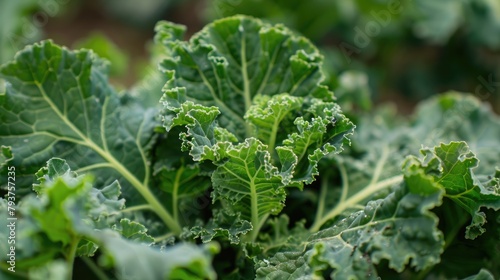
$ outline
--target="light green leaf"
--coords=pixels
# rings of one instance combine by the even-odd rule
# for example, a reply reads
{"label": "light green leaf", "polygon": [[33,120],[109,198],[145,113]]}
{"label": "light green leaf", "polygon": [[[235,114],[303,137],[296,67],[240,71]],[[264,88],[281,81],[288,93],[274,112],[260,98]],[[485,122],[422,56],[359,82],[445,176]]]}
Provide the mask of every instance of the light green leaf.
{"label": "light green leaf", "polygon": [[154,238],[147,234],[147,228],[139,223],[132,221],[128,219],[122,219],[119,224],[113,226],[113,230],[118,232],[127,239],[138,242],[147,244],[151,244],[154,242]]}
{"label": "light green leaf", "polygon": [[[356,125],[356,132],[352,137],[352,146],[347,148],[347,152],[341,155],[335,155],[331,157],[320,166],[321,182],[321,190],[318,196],[318,206],[315,219],[311,229],[317,231],[326,223],[337,217],[345,216],[365,206],[368,201],[384,197],[390,192],[390,188],[403,180],[401,173],[401,165],[407,155],[413,150],[409,149],[413,143],[407,129],[391,123],[394,118],[394,112],[388,108],[377,111],[372,115],[364,116]],[[331,184],[336,176],[341,177],[341,184]]]}
{"label": "light green leaf", "polygon": [[416,114],[408,121],[397,116],[395,108],[389,107],[382,107],[370,114],[360,115],[357,123],[356,133],[351,137],[352,145],[347,148],[347,152],[332,158],[329,162],[325,162],[320,172],[323,180],[327,182],[337,174],[332,169],[332,165],[338,166],[338,173],[342,180],[342,185],[338,187],[327,183],[323,184],[322,191],[319,197],[319,203],[316,220],[313,226],[316,230],[323,224],[335,217],[343,214],[345,210],[354,209],[364,206],[368,200],[386,196],[389,187],[401,180],[400,167],[408,155],[417,154],[421,147],[432,147],[452,141],[466,141],[481,163],[475,170],[475,174],[488,175],[494,173],[500,157],[500,146],[497,141],[500,137],[500,119],[492,112],[490,107],[483,104],[477,99],[469,95],[453,92],[449,92],[425,101],[418,106]]}
{"label": "light green leaf", "polygon": [[296,131],[288,135],[288,138],[283,141],[283,146],[276,147],[281,158],[282,174],[284,167],[288,167],[287,160],[282,157],[284,150],[290,149],[296,157],[295,170],[291,171],[293,175],[292,181],[299,184],[309,184],[314,181],[314,176],[318,175],[317,166],[318,162],[325,156],[329,154],[337,154],[341,152],[346,141],[347,136],[351,136],[354,126],[341,112],[340,108],[335,104],[330,102],[326,102],[316,99],[311,99],[308,108],[304,110],[305,116],[296,118],[294,122],[296,127]]}
{"label": "light green leaf", "polygon": [[31,215],[41,229],[53,243],[60,242],[66,246],[77,240],[91,229],[85,220],[87,219],[84,215],[86,206],[84,198],[90,191],[92,178],[89,176],[85,176],[77,179],[68,181],[61,177],[44,186],[44,195],[40,197],[40,204],[31,209]]}
{"label": "light green leaf", "polygon": [[29,279],[38,280],[54,279],[55,280],[64,280],[68,279],[70,272],[65,262],[61,260],[57,260],[52,262],[48,263],[43,266],[34,268],[30,270],[29,275]]}
{"label": "light green leaf", "polygon": [[214,244],[208,244],[203,247],[199,247],[192,244],[179,244],[162,251],[155,248],[125,240],[114,233],[109,231],[106,231],[96,234],[96,237],[106,253],[100,260],[101,265],[116,267],[117,279],[124,280],[141,279],[146,280],[169,279],[215,279],[216,275],[211,266],[212,255],[218,252],[218,247]]}
{"label": "light green leaf", "polygon": [[289,123],[293,121],[289,119],[294,115],[292,112],[297,111],[301,108],[303,102],[303,98],[291,96],[287,94],[282,94],[273,96],[263,95],[256,95],[253,101],[253,104],[246,113],[244,117],[250,124],[254,130],[253,135],[264,143],[268,143],[268,150],[272,153],[274,150],[276,143],[281,143],[286,135],[285,133],[278,134],[278,131],[288,124],[282,124],[285,118],[288,118]]}

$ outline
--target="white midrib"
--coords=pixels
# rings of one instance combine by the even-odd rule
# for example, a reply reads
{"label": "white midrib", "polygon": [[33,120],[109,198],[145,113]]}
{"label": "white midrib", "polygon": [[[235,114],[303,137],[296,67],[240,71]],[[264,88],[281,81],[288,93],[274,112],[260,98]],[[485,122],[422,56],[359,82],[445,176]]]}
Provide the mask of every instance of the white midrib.
{"label": "white midrib", "polygon": [[[371,180],[369,184],[359,192],[352,196],[347,200],[339,201],[339,204],[319,220],[316,220],[314,224],[311,226],[310,231],[315,232],[319,230],[323,224],[332,219],[350,207],[352,207],[360,202],[364,200],[371,195],[377,192],[393,185],[402,181],[403,179],[403,175],[399,175],[392,177],[386,179],[381,181],[378,181],[389,154],[389,149],[386,147],[383,148],[382,154],[378,162]],[[343,188],[348,188],[348,178],[343,176],[344,184]],[[342,197],[346,198],[345,197],[344,190],[343,191]]]}
{"label": "white midrib", "polygon": [[[253,242],[255,240],[259,230],[259,220],[258,213],[259,215],[258,206],[258,196],[255,183],[255,177],[252,177],[248,168],[248,166],[245,161],[245,168],[248,176],[250,180],[249,185],[250,189],[251,203],[251,220],[253,228],[252,231],[251,238]],[[258,171],[257,169],[255,174],[257,174],[259,170]]]}
{"label": "white midrib", "polygon": [[[115,158],[109,153],[104,150],[80,131],[74,124],[69,121],[65,115],[61,113],[57,107],[47,95],[41,84],[35,80],[35,83],[44,99],[63,122],[74,132],[80,137],[85,145],[96,152],[112,165],[112,167],[122,175],[125,179],[131,183],[134,187],[152,207],[154,211],[176,235],[180,234],[181,230],[180,226],[165,209],[151,192],[148,187],[141,182],[132,174]],[[75,141],[79,144],[83,144],[78,141]]]}
{"label": "white midrib", "polygon": [[[241,54],[240,52],[241,60],[241,68],[243,79],[243,93],[245,105],[245,112],[248,112],[249,109],[252,104],[250,88],[250,84],[249,80],[247,67],[246,48],[246,43],[244,34],[242,34],[241,43]],[[246,134],[247,137],[249,137],[253,134],[252,131],[251,127],[245,122]]]}

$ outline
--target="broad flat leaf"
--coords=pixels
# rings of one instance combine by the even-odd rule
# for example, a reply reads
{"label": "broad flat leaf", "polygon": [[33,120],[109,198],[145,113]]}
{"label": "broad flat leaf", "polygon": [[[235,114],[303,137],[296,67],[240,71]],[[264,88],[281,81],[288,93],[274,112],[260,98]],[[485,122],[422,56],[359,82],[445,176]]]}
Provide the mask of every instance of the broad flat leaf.
{"label": "broad flat leaf", "polygon": [[[435,183],[430,180],[425,176],[419,178],[419,188],[425,190],[425,194],[416,193],[407,185],[410,181],[396,187],[395,191],[383,199],[371,201],[363,210],[354,213],[330,227],[311,235],[307,239],[290,246],[257,263],[257,279],[289,279],[330,277],[334,279],[377,279],[377,273],[375,265],[386,259],[390,268],[400,272],[408,265],[421,270],[438,263],[444,242],[442,234],[437,230],[437,217],[428,211],[441,203],[442,191],[435,187]],[[416,177],[407,180],[415,181]]]}
{"label": "broad flat leaf", "polygon": [[117,279],[124,280],[136,280],[141,279],[146,280],[169,279],[216,279],[215,273],[211,267],[212,255],[218,252],[218,247],[213,244],[208,244],[203,247],[199,247],[193,244],[179,244],[172,247],[167,247],[163,252],[156,248],[137,243],[130,242],[118,236],[113,232],[106,231],[96,234],[96,238],[104,249],[105,254],[100,260],[101,265],[116,267]]}
{"label": "broad flat leaf", "polygon": [[419,160],[414,158],[410,158],[409,164],[418,166],[434,177],[434,180],[442,186],[446,193],[445,196],[452,200],[471,215],[472,220],[466,231],[466,238],[474,239],[485,232],[483,226],[486,221],[486,214],[479,210],[484,207],[491,208],[495,210],[500,209],[500,194],[498,184],[492,183],[488,186],[483,185],[475,176],[472,170],[478,165],[478,159],[470,150],[465,142],[452,142],[447,145],[443,144],[433,149],[425,149],[421,151],[425,158]]}
{"label": "broad flat leaf", "polygon": [[[119,97],[107,82],[107,65],[88,50],[72,52],[55,45],[50,40],[28,47],[19,53],[13,61],[0,67],[0,77],[6,79],[7,85],[5,100],[0,108],[0,140],[3,145],[11,146],[14,157],[12,164],[19,166],[18,177],[28,176],[40,168],[44,162],[56,155],[67,160],[72,169],[92,170],[99,182],[110,184],[117,177],[124,186],[146,187],[150,175],[147,164],[147,151],[151,143],[153,129],[156,124],[153,120],[154,110],[145,110],[133,104],[131,99],[120,101]],[[29,180],[19,185],[31,185]]]}

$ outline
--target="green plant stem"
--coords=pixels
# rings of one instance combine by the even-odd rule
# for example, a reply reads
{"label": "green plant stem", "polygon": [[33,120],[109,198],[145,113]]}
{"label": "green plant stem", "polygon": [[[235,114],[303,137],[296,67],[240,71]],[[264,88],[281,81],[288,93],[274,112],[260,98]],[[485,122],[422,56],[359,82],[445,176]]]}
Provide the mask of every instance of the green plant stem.
{"label": "green plant stem", "polygon": [[253,242],[256,238],[258,231],[257,227],[258,227],[259,222],[258,213],[257,194],[256,189],[254,182],[251,182],[250,188],[251,190],[251,221],[253,228],[251,232],[251,239]]}
{"label": "green plant stem", "polygon": [[281,120],[275,120],[275,122],[273,124],[271,133],[268,146],[268,150],[271,155],[274,155],[275,150],[274,152],[276,142],[277,134],[279,128],[279,124]]}
{"label": "green plant stem", "polygon": [[97,146],[95,146],[95,150],[102,156],[111,163],[114,167],[126,180],[130,182],[148,203],[151,207],[154,212],[159,216],[166,225],[175,235],[179,235],[181,232],[181,228],[179,224],[170,214],[157,199],[155,195],[152,193],[148,187],[144,185],[119,162],[113,157],[103,151]]}
{"label": "green plant stem", "polygon": [[269,214],[265,214],[261,219],[255,222],[255,225],[252,220],[252,224],[253,228],[248,236],[250,236],[249,237],[248,241],[253,242],[255,242],[262,227],[266,221],[269,216]]}
{"label": "green plant stem", "polygon": [[[173,233],[177,235],[181,234],[181,228],[179,224],[170,214],[157,199],[153,193],[151,192],[146,184],[141,182],[120,162],[110,154],[108,150],[102,148],[84,134],[71,122],[67,118],[52,101],[47,95],[46,91],[39,82],[35,82],[42,96],[53,110],[66,125],[79,136],[85,146],[89,147],[96,152],[112,165],[114,169],[124,177],[143,197],[151,206],[153,210]],[[80,143],[81,142],[75,139],[76,142]]]}
{"label": "green plant stem", "polygon": [[175,235],[171,234],[173,233],[168,233],[166,234],[165,234],[161,236],[156,237],[154,238],[154,242],[157,243],[167,239]]}
{"label": "green plant stem", "polygon": [[[245,37],[246,36],[242,35],[241,44],[241,65],[243,80],[243,92],[245,108],[246,113],[249,109],[252,103],[252,98],[250,90],[250,85],[248,76],[246,52],[246,44]],[[245,121],[246,132],[246,136],[249,137],[253,135],[252,129],[249,124]]]}
{"label": "green plant stem", "polygon": [[312,232],[316,232],[320,229],[323,224],[332,219],[341,213],[348,208],[357,204],[364,200],[365,200],[376,192],[384,189],[402,181],[403,179],[403,175],[398,175],[379,182],[373,185],[369,185],[362,190],[343,202],[341,202],[324,216],[319,220],[315,221],[315,223],[311,226],[310,231]]}
{"label": "green plant stem", "polygon": [[[387,160],[389,155],[389,150],[387,146],[385,146],[375,168],[374,172],[369,184],[363,190],[346,200],[349,188],[348,175],[345,166],[341,163],[339,163],[339,170],[342,180],[342,193],[337,206],[331,210],[328,214],[321,218],[316,215],[315,221],[310,229],[313,232],[318,231],[325,222],[335,217],[346,209],[356,205],[375,192],[387,187],[402,180],[403,176],[396,176],[377,183]],[[326,196],[326,191],[324,195],[322,192],[322,197]]]}
{"label": "green plant stem", "polygon": [[80,243],[80,238],[74,238],[71,243],[69,249],[68,253],[65,256],[68,268],[68,278],[66,279],[70,280],[73,279],[73,273],[74,261],[76,256],[76,252],[78,247],[79,241]]}
{"label": "green plant stem", "polygon": [[184,165],[180,165],[182,166],[177,170],[173,188],[172,195],[172,205],[173,217],[175,221],[178,221],[178,194],[180,186],[180,180],[182,175],[184,171]]}
{"label": "green plant stem", "polygon": [[316,212],[315,221],[316,221],[320,220],[323,215],[325,207],[325,203],[328,187],[329,179],[330,178],[326,175],[322,177],[320,192],[320,193],[317,210]]}

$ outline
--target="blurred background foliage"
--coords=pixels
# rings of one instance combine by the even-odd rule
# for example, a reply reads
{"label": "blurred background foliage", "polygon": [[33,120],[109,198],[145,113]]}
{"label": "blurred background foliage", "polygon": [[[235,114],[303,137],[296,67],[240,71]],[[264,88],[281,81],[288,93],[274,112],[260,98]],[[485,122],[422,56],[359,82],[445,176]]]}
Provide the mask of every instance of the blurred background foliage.
{"label": "blurred background foliage", "polygon": [[358,110],[369,111],[373,104],[390,101],[396,104],[397,112],[405,114],[411,112],[417,102],[432,95],[451,90],[469,92],[480,99],[491,103],[496,111],[500,112],[500,0],[308,0],[89,0],[0,0],[0,63],[10,60],[17,51],[25,45],[47,38],[71,48],[90,48],[111,61],[111,74],[113,83],[123,89],[132,87],[155,71],[159,51],[152,44],[155,22],[163,19],[186,25],[190,36],[212,20],[236,14],[248,14],[273,23],[281,23],[312,40],[321,50],[326,58],[324,68],[327,78],[325,82],[332,88],[345,111]]}

